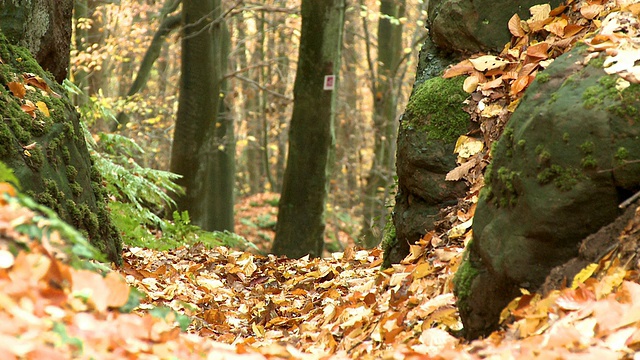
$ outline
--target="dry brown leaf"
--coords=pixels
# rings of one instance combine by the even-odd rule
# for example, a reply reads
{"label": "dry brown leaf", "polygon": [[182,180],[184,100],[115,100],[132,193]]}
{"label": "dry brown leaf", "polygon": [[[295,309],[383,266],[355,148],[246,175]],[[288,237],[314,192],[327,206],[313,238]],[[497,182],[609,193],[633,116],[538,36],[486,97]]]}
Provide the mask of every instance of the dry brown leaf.
{"label": "dry brown leaf", "polygon": [[589,4],[591,5],[582,6],[580,10],[581,15],[587,19],[591,20],[599,16],[604,9],[604,6],[599,4]]}
{"label": "dry brown leaf", "polygon": [[518,14],[514,14],[511,18],[508,23],[508,26],[509,30],[513,36],[517,37],[521,37],[526,35],[526,33],[522,27],[521,24],[521,20]]}

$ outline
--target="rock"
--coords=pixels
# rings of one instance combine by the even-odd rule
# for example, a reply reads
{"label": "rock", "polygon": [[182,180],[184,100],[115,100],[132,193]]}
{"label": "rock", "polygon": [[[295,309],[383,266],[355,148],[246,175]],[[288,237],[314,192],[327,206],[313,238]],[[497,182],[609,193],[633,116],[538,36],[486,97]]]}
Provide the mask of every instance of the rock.
{"label": "rock", "polygon": [[500,51],[512,39],[507,25],[510,18],[516,13],[524,20],[530,17],[529,9],[532,5],[549,3],[553,9],[561,4],[561,0],[542,1],[538,0],[523,0],[519,1],[503,0],[431,0],[428,9],[428,18],[430,34],[433,41],[438,47],[452,51],[471,53],[483,51]]}
{"label": "rock", "polygon": [[426,45],[421,52],[416,82],[405,112],[401,120],[397,142],[397,159],[398,189],[393,215],[393,220],[396,230],[395,242],[384,242],[385,256],[385,266],[400,262],[409,252],[409,245],[414,243],[434,227],[440,207],[457,203],[457,198],[465,195],[466,187],[464,182],[445,181],[446,174],[456,166],[454,148],[458,136],[467,132],[471,124],[468,113],[462,110],[464,100],[469,96],[462,89],[463,78],[444,79],[439,76],[445,66],[455,60]]}
{"label": "rock", "polygon": [[[551,269],[578,255],[580,241],[617,218],[621,212],[617,205],[640,188],[640,163],[626,160],[640,159],[640,131],[638,110],[640,106],[640,85],[632,84],[623,90],[616,89],[618,75],[607,75],[602,68],[602,60],[595,58],[585,66],[586,46],[579,45],[553,62],[530,86],[493,151],[493,161],[485,175],[485,184],[476,209],[473,226],[473,239],[468,248],[463,271],[456,273],[455,285],[461,317],[468,337],[485,335],[497,326],[500,310],[523,288],[533,291],[540,289]],[[501,291],[487,291],[498,284]]]}
{"label": "rock", "polygon": [[[9,44],[0,31],[0,84],[0,111],[4,120],[0,122],[0,160],[13,169],[23,191],[40,203],[53,209],[65,220],[81,231],[113,262],[120,263],[121,241],[120,235],[111,221],[106,206],[106,192],[100,174],[93,167],[76,110],[67,97],[64,89],[42,70],[27,49]],[[13,82],[17,88],[24,88],[25,74],[38,84],[30,83],[25,95],[20,96],[7,90],[7,84]],[[27,105],[27,100],[39,106],[30,113],[21,110],[21,105]]]}

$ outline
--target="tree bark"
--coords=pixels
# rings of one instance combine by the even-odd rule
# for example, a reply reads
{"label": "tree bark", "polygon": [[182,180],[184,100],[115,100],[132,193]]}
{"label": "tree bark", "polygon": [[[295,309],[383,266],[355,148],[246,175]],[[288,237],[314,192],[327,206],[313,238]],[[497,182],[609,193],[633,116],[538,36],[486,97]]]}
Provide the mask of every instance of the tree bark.
{"label": "tree bark", "polygon": [[335,98],[336,91],[328,91],[323,89],[325,75],[336,75],[339,70],[342,34],[344,23],[345,0],[303,0],[301,7],[302,26],[298,64],[294,90],[294,105],[290,128],[288,156],[279,208],[276,236],[272,248],[273,253],[294,258],[302,257],[308,254],[314,257],[321,256],[324,244],[324,216],[331,151],[334,144],[334,132],[333,125]]}
{"label": "tree bark", "polygon": [[67,77],[70,54],[70,47],[73,0],[53,0],[31,1],[26,5],[12,0],[0,0],[0,25],[7,39],[14,44],[26,47],[43,69],[52,73],[59,84]]}
{"label": "tree bark", "polygon": [[363,229],[360,237],[366,247],[375,247],[381,238],[375,234],[381,234],[386,222],[386,202],[390,197],[389,189],[393,182],[395,151],[395,136],[397,128],[396,115],[397,95],[394,89],[397,66],[402,58],[402,26],[398,21],[404,14],[405,0],[382,0],[380,7],[380,19],[378,25],[378,66],[374,90],[374,108],[373,119],[375,135],[374,140],[374,159],[367,180],[364,193],[363,216]]}
{"label": "tree bark", "polygon": [[203,200],[206,195],[206,157],[205,140],[217,114],[219,94],[219,69],[215,66],[214,55],[214,39],[213,32],[216,28],[206,29],[214,20],[214,10],[219,9],[219,0],[208,0],[204,1],[184,0],[182,12],[183,33],[182,42],[182,73],[180,83],[179,103],[172,147],[170,169],[183,177],[177,182],[185,188],[185,194],[175,199],[179,210],[188,210],[194,223],[200,225],[204,222]]}

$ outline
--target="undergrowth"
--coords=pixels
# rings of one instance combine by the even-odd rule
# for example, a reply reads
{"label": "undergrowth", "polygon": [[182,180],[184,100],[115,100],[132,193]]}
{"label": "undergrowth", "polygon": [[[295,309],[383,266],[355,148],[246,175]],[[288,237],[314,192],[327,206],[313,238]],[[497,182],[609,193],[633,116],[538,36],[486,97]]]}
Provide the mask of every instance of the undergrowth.
{"label": "undergrowth", "polygon": [[[171,219],[165,219],[162,215],[175,207],[175,203],[171,196],[183,194],[183,189],[174,182],[181,176],[170,172],[140,166],[137,160],[145,152],[133,139],[117,134],[98,133],[96,141],[83,122],[82,126],[87,143],[94,162],[94,166],[104,180],[110,200],[108,205],[111,212],[112,221],[119,230],[125,243],[131,246],[165,250],[185,245],[192,245],[201,241],[206,247],[224,246],[245,250],[256,246],[237,234],[226,231],[208,232],[191,223],[188,213],[173,211]],[[93,123],[97,117],[104,117],[115,120],[110,111],[95,99],[90,99],[88,104],[80,109],[84,122]],[[79,89],[72,84],[66,83],[68,91],[79,93]]]}

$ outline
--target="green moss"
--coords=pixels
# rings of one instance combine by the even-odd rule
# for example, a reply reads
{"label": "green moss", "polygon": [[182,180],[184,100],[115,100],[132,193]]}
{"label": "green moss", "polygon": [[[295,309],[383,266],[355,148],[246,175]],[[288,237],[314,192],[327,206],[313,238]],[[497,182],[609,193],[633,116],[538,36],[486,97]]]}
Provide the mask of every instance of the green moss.
{"label": "green moss", "polygon": [[33,167],[37,168],[41,168],[44,163],[44,155],[40,147],[38,146],[37,146],[30,150],[29,151],[29,152],[31,156],[29,157],[32,163]]}
{"label": "green moss", "polygon": [[538,173],[537,180],[541,185],[544,185],[552,182],[560,191],[568,191],[573,189],[577,185],[580,180],[586,179],[586,176],[579,170],[572,168],[564,168],[558,165],[553,165]]}
{"label": "green moss", "polygon": [[620,164],[624,163],[627,158],[628,160],[629,154],[629,153],[627,149],[623,147],[619,147],[616,152],[616,153],[614,157]]}
{"label": "green moss", "polygon": [[551,154],[547,150],[543,150],[538,156],[538,159],[539,163],[543,164],[548,162],[551,158]]}
{"label": "green moss", "polygon": [[640,103],[640,84],[633,83],[621,92],[619,94],[619,101],[609,106],[606,110],[620,117],[631,121],[636,122],[638,118],[639,112],[637,103]]}
{"label": "green moss", "polygon": [[402,123],[404,127],[426,132],[429,140],[443,140],[447,142],[453,142],[462,134],[466,133],[470,124],[470,117],[463,109],[463,102],[469,95],[461,89],[465,77],[457,77],[449,79],[444,79],[439,76],[426,81],[418,87],[406,106],[408,121]]}
{"label": "green moss", "polygon": [[559,95],[555,92],[551,94],[549,103],[551,104],[557,101],[559,97]]}
{"label": "green moss", "polygon": [[471,294],[471,288],[474,280],[480,273],[478,269],[473,265],[469,255],[470,250],[467,248],[464,253],[462,262],[453,279],[455,296],[456,295],[459,303],[463,308],[465,305],[467,300]]}
{"label": "green moss", "polygon": [[71,159],[70,153],[68,148],[67,147],[63,147],[61,151],[63,160],[66,164],[70,163]]}
{"label": "green moss", "polygon": [[7,125],[4,124],[4,122],[0,122],[0,157],[5,157],[11,153],[11,145],[13,141],[13,137]]}
{"label": "green moss", "polygon": [[74,181],[69,183],[70,188],[74,197],[77,197],[81,195],[83,191],[83,187],[78,183]]}
{"label": "green moss", "polygon": [[562,138],[565,143],[568,143],[570,139],[570,134],[567,132],[563,133],[563,134]]}
{"label": "green moss", "polygon": [[75,181],[78,174],[78,170],[73,166],[71,165],[67,165],[65,169],[67,178],[70,182],[74,182]]}
{"label": "green moss", "polygon": [[602,68],[604,64],[604,57],[602,57],[598,56],[593,58],[589,61],[588,65],[593,67]]}
{"label": "green moss", "polygon": [[601,96],[601,87],[595,85],[586,88],[582,95],[583,103],[583,107],[586,109],[593,109],[597,105],[602,104],[603,100]]}
{"label": "green moss", "polygon": [[597,167],[597,161],[593,155],[588,155],[581,159],[581,166],[586,169],[589,168],[593,168]]}
{"label": "green moss", "polygon": [[524,150],[526,144],[526,140],[522,139],[520,140],[519,140],[517,144],[520,149]]}
{"label": "green moss", "polygon": [[542,72],[543,73],[539,73],[536,77],[536,81],[537,80],[541,83],[545,83],[549,81],[550,80],[550,76],[548,73]]}
{"label": "green moss", "polygon": [[591,141],[586,141],[580,145],[580,150],[585,154],[591,154],[594,152],[595,148],[595,144]]}

